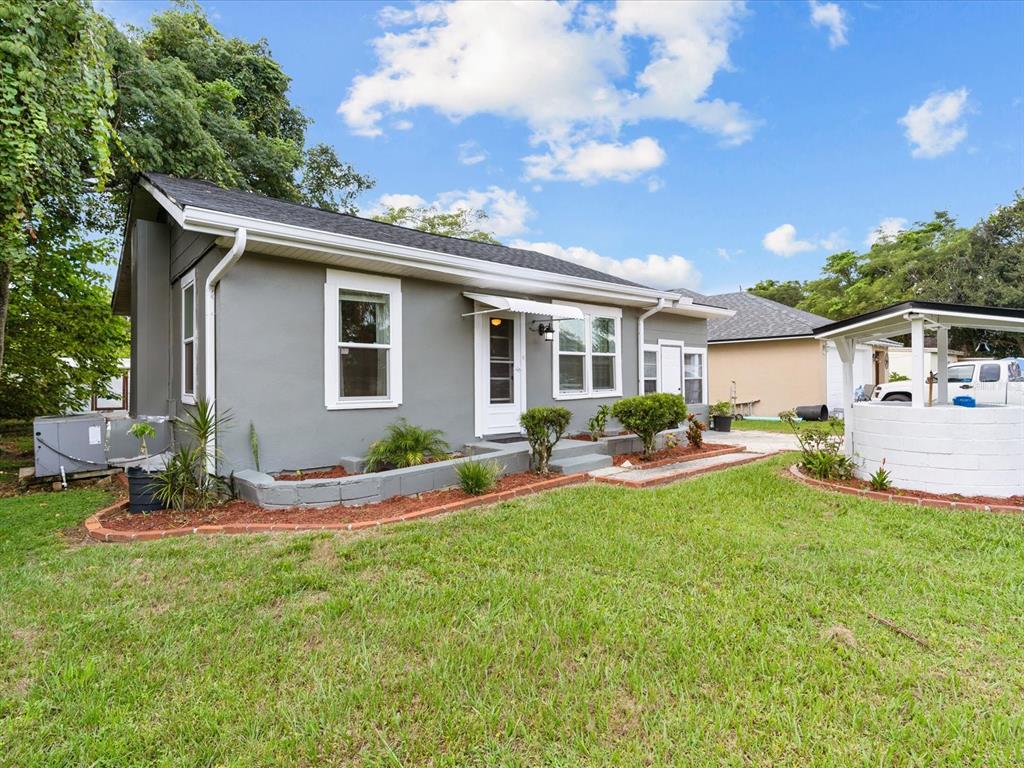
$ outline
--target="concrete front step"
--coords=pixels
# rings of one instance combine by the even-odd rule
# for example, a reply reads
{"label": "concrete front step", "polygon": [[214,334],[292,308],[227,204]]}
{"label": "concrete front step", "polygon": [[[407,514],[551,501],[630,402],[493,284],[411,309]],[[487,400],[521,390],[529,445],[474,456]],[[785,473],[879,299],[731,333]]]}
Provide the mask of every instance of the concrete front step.
{"label": "concrete front step", "polygon": [[596,443],[591,441],[568,439],[561,439],[554,447],[552,451],[552,460],[559,460],[592,454],[599,455],[605,453],[605,448],[603,443]]}
{"label": "concrete front step", "polygon": [[549,465],[552,471],[566,475],[593,471],[612,466],[612,457],[605,454],[589,453],[575,456],[553,458]]}

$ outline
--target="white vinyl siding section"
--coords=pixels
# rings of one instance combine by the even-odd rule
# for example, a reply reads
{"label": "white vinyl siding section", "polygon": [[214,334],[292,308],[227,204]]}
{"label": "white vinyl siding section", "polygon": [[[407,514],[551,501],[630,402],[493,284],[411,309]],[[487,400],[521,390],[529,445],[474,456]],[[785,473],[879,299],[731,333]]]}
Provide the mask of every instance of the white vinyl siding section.
{"label": "white vinyl siding section", "polygon": [[196,380],[197,356],[196,333],[196,293],[195,274],[194,270],[183,276],[181,285],[181,402],[187,404],[196,404]]}
{"label": "white vinyl siding section", "polygon": [[325,331],[325,407],[330,410],[398,407],[402,400],[402,304],[401,283],[399,279],[329,269],[326,276],[324,303]]}
{"label": "white vinyl siding section", "polygon": [[578,307],[585,315],[584,320],[562,320],[555,323],[555,338],[552,344],[553,364],[553,396],[555,400],[618,397],[622,396],[622,348],[621,339],[622,311],[617,308],[555,302]]}

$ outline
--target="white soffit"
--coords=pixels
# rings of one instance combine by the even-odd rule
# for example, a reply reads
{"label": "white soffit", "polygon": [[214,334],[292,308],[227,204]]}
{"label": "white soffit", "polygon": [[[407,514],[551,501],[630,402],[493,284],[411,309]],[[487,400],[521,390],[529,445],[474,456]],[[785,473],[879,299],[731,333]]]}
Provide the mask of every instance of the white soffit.
{"label": "white soffit", "polygon": [[566,305],[559,305],[513,297],[463,292],[465,297],[493,308],[487,311],[503,311],[518,312],[549,317],[555,320],[584,320],[584,313],[577,307]]}

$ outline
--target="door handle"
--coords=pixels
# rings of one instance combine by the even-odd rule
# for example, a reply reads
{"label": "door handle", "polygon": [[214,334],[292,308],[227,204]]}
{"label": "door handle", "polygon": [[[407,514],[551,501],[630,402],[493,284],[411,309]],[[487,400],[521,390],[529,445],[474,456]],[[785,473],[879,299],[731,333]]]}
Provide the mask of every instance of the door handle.
{"label": "door handle", "polygon": [[962,389],[964,389],[964,390],[973,388],[972,385],[968,384],[963,384],[959,387]]}

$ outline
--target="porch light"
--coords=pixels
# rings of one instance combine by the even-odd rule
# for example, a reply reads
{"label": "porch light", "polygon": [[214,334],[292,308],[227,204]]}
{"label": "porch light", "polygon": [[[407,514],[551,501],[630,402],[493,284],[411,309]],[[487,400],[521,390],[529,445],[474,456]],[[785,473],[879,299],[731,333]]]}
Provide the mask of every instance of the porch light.
{"label": "porch light", "polygon": [[546,324],[542,323],[538,325],[538,334],[546,341],[551,343],[554,339],[554,329],[551,323]]}
{"label": "porch light", "polygon": [[490,321],[492,326],[497,327],[499,327],[502,323],[503,322],[501,318],[493,317]]}

